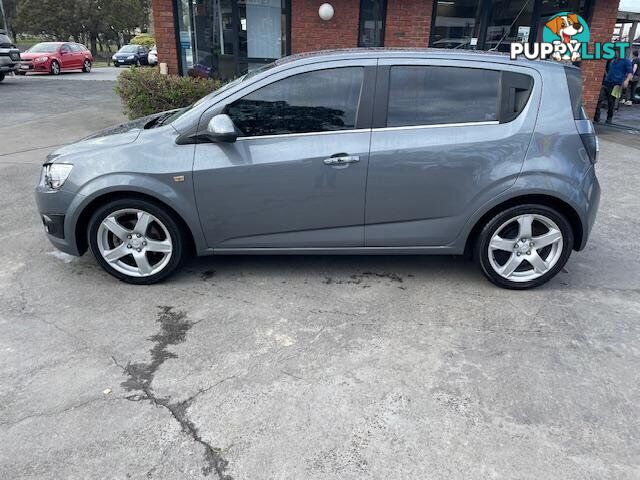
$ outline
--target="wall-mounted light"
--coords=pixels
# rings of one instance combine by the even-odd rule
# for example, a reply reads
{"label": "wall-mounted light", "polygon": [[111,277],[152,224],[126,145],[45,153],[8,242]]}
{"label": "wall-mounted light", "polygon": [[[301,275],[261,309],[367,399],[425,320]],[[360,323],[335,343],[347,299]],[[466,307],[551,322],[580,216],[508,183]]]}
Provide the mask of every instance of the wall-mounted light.
{"label": "wall-mounted light", "polygon": [[320,18],[325,21],[328,21],[332,19],[334,15],[334,9],[332,5],[328,3],[323,3],[319,8],[318,13]]}

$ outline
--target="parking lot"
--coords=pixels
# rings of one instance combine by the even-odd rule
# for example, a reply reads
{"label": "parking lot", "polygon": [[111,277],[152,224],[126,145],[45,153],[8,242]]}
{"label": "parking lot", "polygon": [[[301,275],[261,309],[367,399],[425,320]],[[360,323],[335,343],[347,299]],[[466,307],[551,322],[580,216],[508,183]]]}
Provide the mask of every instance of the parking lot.
{"label": "parking lot", "polygon": [[32,195],[45,155],[59,145],[124,120],[113,83],[96,72],[36,78],[8,77],[0,86],[2,121],[0,128],[0,236],[4,252],[0,282],[0,478],[315,479],[640,479],[640,160],[640,135],[611,129],[603,132],[598,173],[604,191],[598,219],[586,251],[574,254],[560,275],[538,290],[520,292],[501,290],[488,283],[471,261],[455,257],[377,256],[212,257],[190,261],[180,273],[161,285],[138,287],[121,283],[104,273],[89,254],[77,259],[56,251],[45,238]]}

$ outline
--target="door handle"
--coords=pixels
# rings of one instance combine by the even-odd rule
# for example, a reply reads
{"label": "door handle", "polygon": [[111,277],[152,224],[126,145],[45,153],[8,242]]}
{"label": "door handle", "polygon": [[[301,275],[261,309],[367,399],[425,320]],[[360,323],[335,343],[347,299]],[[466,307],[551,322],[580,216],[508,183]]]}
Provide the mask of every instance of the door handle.
{"label": "door handle", "polygon": [[340,155],[338,156],[334,156],[324,159],[323,163],[327,165],[341,165],[345,164],[358,162],[360,161],[360,157],[356,155]]}

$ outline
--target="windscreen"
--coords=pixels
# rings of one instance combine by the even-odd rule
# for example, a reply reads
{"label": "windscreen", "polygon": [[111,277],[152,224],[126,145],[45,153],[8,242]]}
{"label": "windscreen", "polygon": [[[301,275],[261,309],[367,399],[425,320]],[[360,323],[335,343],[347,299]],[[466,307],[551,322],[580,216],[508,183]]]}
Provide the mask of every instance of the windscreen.
{"label": "windscreen", "polygon": [[38,43],[27,50],[27,52],[48,53],[56,52],[60,45],[56,44],[46,43]]}

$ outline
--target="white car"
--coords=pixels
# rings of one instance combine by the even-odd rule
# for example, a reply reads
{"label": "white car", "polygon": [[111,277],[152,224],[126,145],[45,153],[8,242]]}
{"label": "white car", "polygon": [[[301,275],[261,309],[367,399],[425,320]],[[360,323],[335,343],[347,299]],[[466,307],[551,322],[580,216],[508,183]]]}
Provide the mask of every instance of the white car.
{"label": "white car", "polygon": [[148,64],[154,66],[158,64],[157,47],[154,45],[148,54]]}

